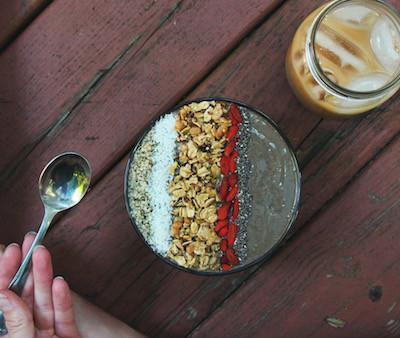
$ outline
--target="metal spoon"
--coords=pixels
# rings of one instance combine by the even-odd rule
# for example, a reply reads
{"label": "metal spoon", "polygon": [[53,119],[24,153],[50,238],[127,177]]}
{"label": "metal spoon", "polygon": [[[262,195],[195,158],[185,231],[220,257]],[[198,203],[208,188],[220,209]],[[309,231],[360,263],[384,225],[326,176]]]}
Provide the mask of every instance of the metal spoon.
{"label": "metal spoon", "polygon": [[[25,257],[20,267],[9,285],[9,289],[20,295],[22,291],[29,273],[33,252],[36,246],[40,245],[50,226],[51,222],[56,214],[72,207],[79,203],[86,193],[88,189],[91,177],[91,169],[89,163],[82,155],[72,152],[67,152],[57,156],[50,161],[43,170],[39,179],[39,190],[41,199],[44,206],[44,216],[38,232],[31,247]],[[0,310],[0,336],[6,334],[4,319]]]}

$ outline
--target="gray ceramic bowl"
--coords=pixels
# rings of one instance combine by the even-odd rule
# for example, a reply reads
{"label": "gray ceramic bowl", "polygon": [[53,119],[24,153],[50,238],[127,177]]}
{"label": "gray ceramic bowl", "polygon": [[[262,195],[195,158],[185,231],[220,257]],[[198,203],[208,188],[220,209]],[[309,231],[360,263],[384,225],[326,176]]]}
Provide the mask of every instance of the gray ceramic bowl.
{"label": "gray ceramic bowl", "polygon": [[128,198],[128,174],[136,152],[144,138],[151,129],[155,122],[150,125],[132,150],[127,164],[125,173],[124,190],[126,207],[134,228],[138,235],[155,255],[168,264],[181,270],[199,275],[213,276],[218,275],[225,275],[241,271],[267,259],[279,248],[284,241],[297,216],[299,207],[301,183],[301,176],[294,152],[289,142],[272,119],[262,112],[236,100],[215,97],[217,98],[201,98],[183,103],[162,115],[164,115],[177,111],[181,107],[192,102],[211,101],[218,101],[237,104],[241,109],[246,109],[249,113],[252,121],[251,136],[248,155],[253,166],[252,173],[249,183],[249,188],[252,195],[252,210],[247,231],[248,235],[247,247],[248,251],[247,257],[241,264],[227,271],[202,271],[181,267],[166,257],[162,256],[153,250],[142,234],[136,224]]}

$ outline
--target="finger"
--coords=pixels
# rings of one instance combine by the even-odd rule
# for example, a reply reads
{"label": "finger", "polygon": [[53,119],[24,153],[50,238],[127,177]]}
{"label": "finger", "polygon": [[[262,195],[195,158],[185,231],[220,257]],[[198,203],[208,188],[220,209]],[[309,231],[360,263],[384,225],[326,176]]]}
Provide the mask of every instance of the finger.
{"label": "finger", "polygon": [[32,315],[25,303],[17,295],[12,292],[8,290],[3,290],[0,294],[0,308],[4,315],[5,319],[6,326],[8,330],[8,337],[17,338],[29,338],[34,337],[34,326],[33,322]]}
{"label": "finger", "polygon": [[30,231],[32,232],[29,232],[25,235],[24,240],[22,246],[22,250],[23,258],[25,257],[31,246],[36,236],[36,232]]}
{"label": "finger", "polygon": [[33,311],[34,297],[34,285],[33,276],[32,272],[30,272],[25,283],[25,284],[21,297],[31,311]]}
{"label": "finger", "polygon": [[21,262],[21,250],[18,244],[14,243],[8,246],[5,251],[2,257],[1,263],[0,276],[0,290],[7,288],[12,278],[15,274]]}
{"label": "finger", "polygon": [[[23,290],[21,296],[21,297],[31,310],[33,309],[33,280],[32,271],[30,271]],[[22,247],[22,253],[24,259],[32,244],[35,238],[36,234],[35,232],[30,232],[25,235],[24,241]]]}
{"label": "finger", "polygon": [[33,306],[34,312],[34,318],[37,329],[42,332],[44,336],[49,335],[50,336],[54,334],[54,315],[52,297],[53,269],[50,254],[46,248],[42,246],[37,246],[33,254],[33,271],[34,293],[34,302]]}
{"label": "finger", "polygon": [[0,244],[0,261],[1,263],[1,259],[4,253],[6,247],[4,246],[6,245]]}
{"label": "finger", "polygon": [[80,337],[76,324],[72,300],[71,292],[67,283],[62,277],[58,277],[54,279],[52,289],[54,307],[55,319],[55,332],[58,337],[63,338],[76,337]]}

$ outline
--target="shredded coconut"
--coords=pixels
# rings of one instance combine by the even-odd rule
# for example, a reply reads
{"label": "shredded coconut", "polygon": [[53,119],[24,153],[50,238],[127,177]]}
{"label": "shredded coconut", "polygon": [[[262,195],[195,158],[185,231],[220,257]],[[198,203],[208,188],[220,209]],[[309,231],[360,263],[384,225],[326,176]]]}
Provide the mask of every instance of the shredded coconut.
{"label": "shredded coconut", "polygon": [[154,250],[162,255],[166,255],[171,242],[170,229],[172,220],[171,211],[171,198],[168,189],[172,177],[169,173],[169,169],[174,161],[176,150],[176,142],[177,134],[175,128],[176,119],[175,114],[171,113],[161,118],[155,125],[153,129],[153,136],[155,144],[152,156],[153,167],[150,175],[149,186],[149,194],[152,211],[151,218],[151,231],[150,244]]}

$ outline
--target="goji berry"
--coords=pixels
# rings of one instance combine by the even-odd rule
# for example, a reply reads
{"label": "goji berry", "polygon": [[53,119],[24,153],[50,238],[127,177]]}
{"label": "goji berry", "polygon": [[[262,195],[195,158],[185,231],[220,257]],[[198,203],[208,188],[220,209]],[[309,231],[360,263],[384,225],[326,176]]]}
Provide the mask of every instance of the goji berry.
{"label": "goji berry", "polygon": [[222,265],[221,263],[221,267],[223,271],[226,271],[231,269],[231,266],[227,264],[223,263]]}
{"label": "goji berry", "polygon": [[229,116],[229,120],[230,119],[233,126],[237,126],[239,125],[238,121],[237,121],[234,119],[232,114],[230,112]]}
{"label": "goji berry", "polygon": [[226,219],[222,220],[219,220],[214,228],[214,231],[217,232],[219,231],[224,227],[228,226],[228,220]]}
{"label": "goji berry", "polygon": [[233,246],[236,239],[238,228],[236,224],[234,223],[233,223],[229,225],[227,237],[227,244],[231,247]]}
{"label": "goji berry", "polygon": [[239,130],[238,126],[236,125],[232,125],[229,129],[228,134],[227,132],[227,137],[226,137],[228,141],[229,141],[233,140],[236,136]]}
{"label": "goji berry", "polygon": [[226,256],[224,254],[221,258],[221,264],[228,264],[229,262]]}
{"label": "goji berry", "polygon": [[234,265],[238,265],[240,262],[235,253],[233,249],[232,248],[228,248],[226,252],[226,256],[229,262]]}
{"label": "goji berry", "polygon": [[229,179],[229,185],[230,187],[234,187],[237,183],[238,182],[238,178],[236,173],[234,173],[230,175],[228,181]]}
{"label": "goji berry", "polygon": [[224,220],[228,218],[229,213],[231,205],[230,203],[225,203],[218,209],[217,213],[218,217],[218,220]]}
{"label": "goji berry", "polygon": [[236,199],[233,201],[233,205],[232,220],[235,221],[236,221],[237,218],[239,213],[239,203],[238,199]]}
{"label": "goji berry", "polygon": [[232,141],[231,142],[230,141],[226,147],[225,147],[224,151],[224,155],[229,157],[229,155],[233,152],[236,145],[236,142]]}
{"label": "goji berry", "polygon": [[218,233],[219,237],[223,237],[227,236],[228,232],[228,227],[226,226],[224,227],[221,229],[220,229]]}
{"label": "goji berry", "polygon": [[237,195],[238,191],[238,187],[236,186],[232,188],[226,197],[226,201],[229,202],[233,201],[233,199],[235,199]]}
{"label": "goji berry", "polygon": [[224,175],[228,175],[230,166],[230,158],[223,155],[220,161],[221,173]]}
{"label": "goji berry", "polygon": [[230,157],[229,168],[229,172],[231,173],[235,173],[236,171],[237,166],[236,162],[236,158],[232,156]]}
{"label": "goji berry", "polygon": [[221,183],[219,190],[219,196],[221,200],[225,200],[226,196],[227,197],[229,190],[229,184],[230,186],[229,180],[227,176],[225,176]]}
{"label": "goji berry", "polygon": [[232,104],[231,104],[229,112],[229,116],[238,123],[242,123],[243,121],[243,119],[237,106],[238,105]]}
{"label": "goji berry", "polygon": [[234,125],[238,125],[238,121],[235,119],[231,109],[230,109],[228,113],[229,114],[229,118],[233,126]]}
{"label": "goji berry", "polygon": [[226,251],[228,247],[228,243],[226,239],[222,239],[224,240],[221,240],[220,245],[221,251],[225,252]]}

